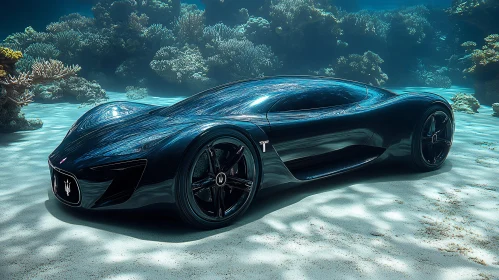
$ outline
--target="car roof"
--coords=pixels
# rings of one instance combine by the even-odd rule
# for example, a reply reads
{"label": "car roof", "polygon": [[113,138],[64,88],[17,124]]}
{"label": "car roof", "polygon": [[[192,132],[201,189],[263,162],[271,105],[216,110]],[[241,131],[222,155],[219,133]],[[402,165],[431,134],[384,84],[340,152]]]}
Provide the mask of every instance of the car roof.
{"label": "car roof", "polygon": [[327,77],[305,76],[278,76],[239,81],[222,85],[203,91],[165,109],[165,113],[178,114],[198,114],[208,115],[221,114],[226,115],[260,113],[266,113],[275,102],[286,96],[292,95],[314,90],[328,89],[339,85],[348,86],[365,87],[365,84],[357,82]]}

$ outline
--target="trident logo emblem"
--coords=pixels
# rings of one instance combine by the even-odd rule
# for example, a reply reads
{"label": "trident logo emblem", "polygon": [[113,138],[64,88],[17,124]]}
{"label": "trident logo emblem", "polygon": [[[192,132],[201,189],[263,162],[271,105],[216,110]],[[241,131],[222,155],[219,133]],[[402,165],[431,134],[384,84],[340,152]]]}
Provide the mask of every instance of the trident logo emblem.
{"label": "trident logo emblem", "polygon": [[68,197],[69,195],[71,190],[70,188],[70,184],[69,180],[65,180],[67,181],[64,181],[65,185],[65,190]]}

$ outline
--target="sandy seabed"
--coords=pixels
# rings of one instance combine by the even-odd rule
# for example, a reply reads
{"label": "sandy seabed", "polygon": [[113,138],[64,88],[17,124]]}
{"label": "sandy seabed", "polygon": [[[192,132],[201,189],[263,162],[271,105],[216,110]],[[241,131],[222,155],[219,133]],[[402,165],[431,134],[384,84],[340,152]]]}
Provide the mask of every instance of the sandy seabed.
{"label": "sandy seabed", "polygon": [[[428,173],[414,173],[405,169],[372,167],[348,174],[297,186],[259,196],[241,220],[226,228],[210,231],[194,231],[161,213],[141,210],[133,211],[95,212],[76,211],[60,205],[50,192],[50,179],[47,161],[49,153],[58,145],[73,122],[90,107],[79,108],[74,103],[42,104],[34,103],[23,109],[28,118],[42,118],[45,124],[41,130],[0,135],[0,279],[175,279],[184,278],[207,279],[491,279],[499,279],[499,118],[494,118],[490,107],[482,107],[479,114],[456,113],[456,131],[453,146],[447,161],[440,170]],[[395,91],[434,91],[449,99],[456,92],[472,93],[471,89],[454,87],[447,90],[424,88],[399,88]],[[139,102],[168,105],[176,102],[182,98],[147,97]],[[124,94],[110,93],[111,100],[126,100]]]}

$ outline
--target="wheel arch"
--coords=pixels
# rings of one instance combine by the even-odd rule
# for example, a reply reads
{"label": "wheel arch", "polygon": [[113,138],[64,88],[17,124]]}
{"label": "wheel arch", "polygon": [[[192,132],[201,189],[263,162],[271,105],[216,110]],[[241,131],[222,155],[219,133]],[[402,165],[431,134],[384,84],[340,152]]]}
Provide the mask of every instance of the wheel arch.
{"label": "wheel arch", "polygon": [[[176,184],[178,172],[178,170],[182,164],[186,153],[202,139],[207,134],[216,130],[224,129],[228,129],[236,131],[242,134],[251,144],[256,153],[256,160],[258,163],[260,177],[258,187],[260,189],[264,178],[263,165],[263,158],[258,143],[267,139],[266,133],[256,124],[250,122],[234,121],[236,122],[226,121],[216,121],[209,123],[197,124],[185,129],[175,136],[176,139],[173,139],[167,142],[166,146],[169,148],[163,147],[163,152],[159,151],[164,155],[169,155],[162,157],[168,158],[170,162],[175,162],[174,170],[171,170],[170,174],[168,177],[173,179],[174,184]],[[178,142],[172,146],[171,143],[173,142]]]}

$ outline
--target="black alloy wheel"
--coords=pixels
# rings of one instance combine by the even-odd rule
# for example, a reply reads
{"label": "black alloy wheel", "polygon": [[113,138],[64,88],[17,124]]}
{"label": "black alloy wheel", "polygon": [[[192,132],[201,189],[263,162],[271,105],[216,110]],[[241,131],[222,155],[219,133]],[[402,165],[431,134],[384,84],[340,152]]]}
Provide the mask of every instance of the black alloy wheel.
{"label": "black alloy wheel", "polygon": [[196,153],[189,157],[191,163],[182,177],[183,186],[177,202],[184,220],[194,226],[208,229],[222,227],[232,222],[247,209],[253,198],[259,183],[259,167],[256,157],[256,152],[251,143],[239,132],[229,130],[222,135],[218,133],[208,141],[204,141],[196,149]]}
{"label": "black alloy wheel", "polygon": [[419,132],[414,138],[415,142],[413,145],[413,153],[416,166],[424,171],[428,171],[435,170],[441,167],[445,161],[452,146],[453,132],[453,121],[449,112],[438,106],[433,106],[425,113],[424,122],[420,125]]}

